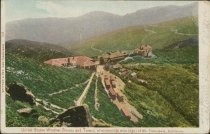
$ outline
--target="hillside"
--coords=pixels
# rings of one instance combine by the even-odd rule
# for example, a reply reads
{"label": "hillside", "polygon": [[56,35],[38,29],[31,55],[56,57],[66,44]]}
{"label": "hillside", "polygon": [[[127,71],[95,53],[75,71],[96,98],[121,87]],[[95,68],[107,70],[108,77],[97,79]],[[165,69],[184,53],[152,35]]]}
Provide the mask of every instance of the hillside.
{"label": "hillside", "polygon": [[[85,81],[90,77],[90,71],[75,68],[75,69],[58,68],[43,64],[36,60],[32,58],[28,58],[18,54],[6,53],[6,85],[8,86],[12,83],[17,82],[22,84],[26,86],[34,95],[40,99],[42,99],[48,103],[53,103],[51,104],[57,105],[63,108],[67,108],[74,105],[74,100],[78,98],[82,92],[85,85]],[[7,126],[11,127],[26,126],[44,126],[36,119],[39,117],[31,115],[30,117],[26,118],[18,114],[17,110],[21,108],[27,107],[29,104],[25,102],[15,101],[11,99],[8,95],[6,99],[7,111],[6,115],[7,119]],[[38,112],[39,115],[45,116],[49,119],[55,116],[55,114],[49,111],[46,111],[43,107],[39,107],[33,106]],[[61,93],[56,93],[62,90],[65,91]],[[78,84],[80,86],[75,86]]]}
{"label": "hillside", "polygon": [[6,25],[6,40],[19,39],[23,39],[41,42],[46,42],[65,46],[72,45],[88,38],[103,34],[131,26],[141,25],[145,25],[154,24],[166,21],[172,20],[183,17],[193,16],[197,16],[197,3],[193,3],[193,4],[181,6],[172,6],[156,7],[145,9],[138,10],[138,11],[121,16],[105,12],[97,11],[91,12],[79,17],[61,18],[44,18],[30,19],[32,18],[21,20],[8,22]]}
{"label": "hillside", "polygon": [[[6,42],[6,84],[8,88],[11,83],[17,82],[24,85],[38,98],[50,109],[47,109],[41,106],[32,106],[37,112],[32,114],[28,117],[24,117],[17,113],[17,109],[28,107],[29,103],[18,101],[14,101],[7,93],[6,100],[6,114],[7,126],[11,127],[16,126],[39,126],[49,126],[49,124],[43,124],[38,121],[39,116],[45,116],[48,120],[56,115],[53,111],[62,112],[54,107],[55,106],[65,109],[75,105],[88,85],[90,87],[87,93],[87,96],[82,99],[89,107],[92,118],[96,118],[109,126],[132,127],[199,127],[199,98],[198,45],[198,29],[196,17],[188,17],[146,26],[137,26],[124,28],[116,31],[85,40],[79,44],[75,44],[75,47],[71,47],[71,53],[67,49],[47,43],[43,43],[25,40],[13,40]],[[103,77],[95,70],[91,70],[78,68],[64,67],[57,67],[44,64],[43,61],[52,58],[65,57],[71,55],[84,55],[94,57],[108,51],[121,50],[126,50],[131,51],[140,45],[145,43],[150,44],[153,48],[154,58],[147,58],[136,55],[127,60],[123,60],[116,63],[120,64],[121,68],[115,68],[110,64],[107,68],[107,72],[109,71],[124,82],[125,87],[122,91],[130,105],[134,106],[143,117],[137,122],[133,122],[120,110],[107,93],[107,89],[103,85]],[[97,101],[100,105],[97,110],[96,105]]]}
{"label": "hillside", "polygon": [[198,33],[197,18],[191,17],[186,17],[188,18],[183,18],[171,21],[161,23],[154,25],[144,26],[146,27],[140,26],[130,27],[113,32],[109,33],[89,39],[79,44],[73,45],[76,46],[70,49],[76,54],[82,54],[92,56],[96,56],[102,54],[103,52],[107,52],[117,50],[133,50],[138,47],[142,44],[147,43],[145,44],[150,44],[153,48],[154,50],[158,49],[162,49],[173,44],[187,39],[194,38],[198,38]]}
{"label": "hillside", "polygon": [[71,55],[71,53],[66,49],[60,46],[55,46],[57,45],[42,42],[28,41],[30,40],[14,39],[16,40],[11,40],[7,41],[5,47],[6,45],[6,52],[9,53],[18,54],[26,57],[31,58],[38,60],[42,62],[49,59],[54,58],[65,57]]}
{"label": "hillside", "polygon": [[138,80],[129,76],[123,80],[127,81],[129,79],[133,82],[127,82],[125,91],[127,96],[128,96],[130,101],[138,108],[138,110],[142,112],[145,118],[141,123],[147,126],[178,126],[182,127],[187,126],[194,126],[192,127],[198,126],[199,122],[198,105],[198,97],[199,99],[198,92],[198,76],[193,72],[184,68],[183,66],[175,65],[165,65],[167,64],[160,65],[152,64],[154,65],[144,64],[137,65],[129,64],[124,66],[125,68],[132,71],[137,73],[137,77],[141,79],[147,81],[147,84],[139,82]]}

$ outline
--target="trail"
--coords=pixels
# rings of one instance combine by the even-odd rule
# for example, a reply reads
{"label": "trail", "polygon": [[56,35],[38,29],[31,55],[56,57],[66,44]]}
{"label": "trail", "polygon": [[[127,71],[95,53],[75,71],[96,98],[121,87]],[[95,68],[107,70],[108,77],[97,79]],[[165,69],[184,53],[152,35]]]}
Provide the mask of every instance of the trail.
{"label": "trail", "polygon": [[197,34],[185,33],[179,32],[177,29],[171,28],[170,31],[176,33],[174,34],[183,35],[191,36],[194,35],[199,35]]}
{"label": "trail", "polygon": [[95,82],[95,92],[94,96],[95,100],[95,108],[98,112],[99,111],[100,103],[98,101],[98,88],[97,84],[98,80],[98,73],[97,76],[96,74],[97,78]]}
{"label": "trail", "polygon": [[46,111],[50,111],[55,114],[58,114],[66,110],[65,108],[62,108],[56,105],[41,99],[37,98],[36,99],[35,98],[36,102],[37,107],[39,105],[43,107]]}
{"label": "trail", "polygon": [[77,85],[83,85],[87,83],[88,83],[89,79],[84,82],[78,84],[74,84],[76,85],[70,88],[65,89],[55,92],[49,94],[47,95],[51,96],[63,93],[64,92],[68,91],[77,87],[79,86]]}
{"label": "trail", "polygon": [[157,32],[150,29],[148,29],[144,28],[144,31],[149,32],[154,34],[157,33]]}
{"label": "trail", "polygon": [[79,98],[76,102],[75,105],[78,106],[82,105],[85,99],[90,87],[92,81],[95,74],[95,72],[93,72],[90,78],[88,83],[85,88],[83,92]]}
{"label": "trail", "polygon": [[176,26],[165,26],[161,25],[163,26],[157,25],[150,25],[148,26],[154,27],[167,28],[174,28]]}
{"label": "trail", "polygon": [[145,37],[141,40],[141,44],[143,44],[143,41],[147,38],[153,34],[156,34],[157,32],[150,29],[144,28],[144,31],[150,33],[150,34],[143,36]]}
{"label": "trail", "polygon": [[184,33],[177,31],[179,30],[174,28],[177,26],[164,26],[152,25],[148,25],[154,27],[166,28],[170,28],[170,31],[174,33],[174,34],[181,35],[191,36],[193,35],[197,35],[199,34],[188,33]]}
{"label": "trail", "polygon": [[[66,110],[66,109],[51,103],[46,101],[42,99],[36,98],[35,96],[35,104],[36,106],[40,106],[46,110],[47,111],[49,111],[57,115],[62,112]],[[6,95],[9,96],[10,96],[10,94],[6,92]]]}
{"label": "trail", "polygon": [[103,53],[103,51],[94,47],[95,46],[91,45],[91,49],[98,52]]}

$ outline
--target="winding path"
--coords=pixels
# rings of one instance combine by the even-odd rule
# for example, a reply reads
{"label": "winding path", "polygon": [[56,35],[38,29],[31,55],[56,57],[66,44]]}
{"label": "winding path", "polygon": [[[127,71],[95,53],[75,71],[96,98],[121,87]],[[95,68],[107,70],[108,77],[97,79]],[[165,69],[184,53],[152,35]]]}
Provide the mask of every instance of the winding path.
{"label": "winding path", "polygon": [[141,44],[143,44],[143,41],[147,38],[153,34],[156,34],[157,32],[150,29],[144,28],[144,29],[145,32],[149,32],[150,34],[143,36],[145,37],[141,40]]}
{"label": "winding path", "polygon": [[94,47],[94,45],[91,45],[91,49],[98,52],[103,53],[103,51]]}
{"label": "winding path", "polygon": [[184,33],[177,31],[179,30],[174,28],[177,26],[161,26],[155,25],[151,25],[149,26],[155,27],[166,28],[170,28],[170,31],[174,33],[174,34],[183,35],[190,36],[194,35],[198,35],[199,34],[191,33]]}
{"label": "winding path", "polygon": [[66,109],[51,103],[41,99],[36,98],[36,101],[35,99],[37,107],[39,105],[45,109],[46,111],[50,111],[55,114],[58,114],[66,110]]}
{"label": "winding path", "polygon": [[55,92],[54,92],[47,95],[51,96],[55,95],[60,94],[67,91],[75,88],[79,86],[77,85],[83,85],[87,83],[88,83],[89,79],[84,82],[78,84],[74,84],[76,85],[70,88],[65,89]]}
{"label": "winding path", "polygon": [[170,29],[172,33],[173,31],[175,34],[182,35],[192,36],[193,35],[197,35],[199,34],[186,33],[179,32],[177,29],[172,28]]}

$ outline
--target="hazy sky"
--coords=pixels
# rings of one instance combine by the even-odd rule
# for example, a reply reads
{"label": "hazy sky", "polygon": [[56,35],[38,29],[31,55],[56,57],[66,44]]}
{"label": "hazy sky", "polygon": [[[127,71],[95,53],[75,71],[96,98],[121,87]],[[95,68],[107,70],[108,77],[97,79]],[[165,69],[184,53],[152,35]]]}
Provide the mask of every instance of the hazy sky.
{"label": "hazy sky", "polygon": [[157,6],[174,5],[179,5],[179,6],[192,3],[194,2],[186,1],[146,1],[93,1],[89,1],[85,0],[81,1],[77,0],[78,1],[68,0],[5,0],[6,4],[6,21],[10,21],[15,20],[27,18],[34,18],[55,17],[75,17],[80,16],[92,11],[103,11],[120,15],[124,15],[128,13],[134,12],[140,9],[148,8]]}

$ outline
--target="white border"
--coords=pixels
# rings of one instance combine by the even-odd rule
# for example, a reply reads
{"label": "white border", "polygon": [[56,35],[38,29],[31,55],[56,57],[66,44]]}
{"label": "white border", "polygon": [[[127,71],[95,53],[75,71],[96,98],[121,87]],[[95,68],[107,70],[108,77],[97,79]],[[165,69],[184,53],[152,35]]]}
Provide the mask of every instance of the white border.
{"label": "white border", "polygon": [[199,102],[200,100],[199,107],[199,120],[200,128],[206,132],[210,132],[209,128],[210,124],[210,105],[209,107],[210,98],[209,100],[210,94],[210,2],[204,1],[203,2],[199,2]]}
{"label": "white border", "polygon": [[200,100],[199,107],[199,128],[148,128],[126,127],[120,128],[116,127],[112,128],[98,128],[100,127],[94,128],[91,127],[87,128],[66,128],[58,127],[54,128],[44,127],[5,127],[5,70],[5,38],[4,34],[5,30],[5,5],[4,0],[2,0],[1,3],[1,60],[1,115],[1,132],[4,133],[172,133],[206,133],[210,132],[209,128],[210,122],[209,123],[210,115],[210,109],[209,104],[210,90],[210,2],[198,1],[199,7],[199,102]]}
{"label": "white border", "polygon": [[4,123],[5,125],[5,4],[4,0],[2,0],[1,3],[1,65],[0,63],[1,67],[1,82],[0,80],[1,86],[0,84],[1,88],[1,102],[0,100],[1,104],[1,111],[0,109],[1,117],[1,131],[2,133],[5,126]]}

